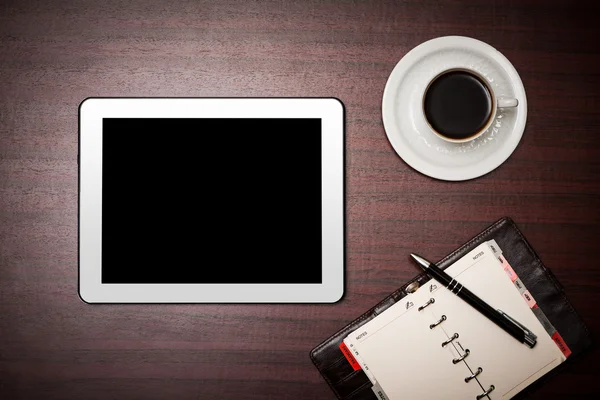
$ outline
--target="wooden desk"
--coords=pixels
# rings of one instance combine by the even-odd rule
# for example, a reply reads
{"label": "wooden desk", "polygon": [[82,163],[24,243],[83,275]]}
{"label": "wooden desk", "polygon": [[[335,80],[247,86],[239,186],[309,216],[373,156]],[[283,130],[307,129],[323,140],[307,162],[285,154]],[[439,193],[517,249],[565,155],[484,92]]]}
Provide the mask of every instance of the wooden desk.
{"label": "wooden desk", "polygon": [[[334,399],[333,394],[309,361],[309,350],[418,272],[406,255],[416,248],[437,260],[504,214],[512,217],[564,286],[572,302],[594,332],[600,331],[600,274],[597,259],[600,230],[600,53],[597,3],[469,0],[443,1],[179,1],[58,1],[8,0],[0,3],[0,399]],[[86,305],[77,297],[77,105],[88,96],[336,96],[347,108],[347,233],[346,297],[334,305]],[[416,173],[396,155],[385,135],[380,114],[382,92],[388,75],[403,54],[427,39],[452,34],[476,37],[503,51],[519,71],[529,98],[529,119],[521,144],[503,166],[482,178],[458,183],[437,181]],[[595,350],[577,360],[533,395],[537,398],[586,398],[598,393],[599,352]]]}

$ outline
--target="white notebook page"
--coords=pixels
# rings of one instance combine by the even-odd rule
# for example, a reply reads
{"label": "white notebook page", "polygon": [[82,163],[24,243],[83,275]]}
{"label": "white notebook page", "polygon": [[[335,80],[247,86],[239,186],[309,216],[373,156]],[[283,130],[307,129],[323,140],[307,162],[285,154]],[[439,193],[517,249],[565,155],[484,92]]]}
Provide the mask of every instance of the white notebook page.
{"label": "white notebook page", "polygon": [[[473,398],[483,390],[477,385],[457,385],[467,374],[467,368],[461,365],[453,365],[451,361],[454,356],[449,347],[442,348],[439,344],[447,338],[441,329],[430,329],[429,325],[433,322],[431,314],[417,311],[417,307],[427,301],[430,296],[424,289],[407,296],[373,320],[365,325],[344,341],[351,350],[357,349],[359,354],[355,356],[365,369],[365,365],[384,391],[388,399],[416,399]],[[414,305],[406,311],[406,302],[410,302]]]}
{"label": "white notebook page", "polygon": [[[564,357],[526,303],[486,244],[482,244],[445,271],[493,307],[499,308],[524,325],[538,336],[536,347],[532,349],[521,343],[434,280],[408,296],[350,335],[345,342],[359,354],[359,362],[367,365],[371,376],[381,387],[389,399],[473,399],[494,384],[494,390],[489,394],[489,399],[508,399],[563,361]],[[484,370],[476,378],[467,383],[463,380],[479,367]],[[460,336],[450,344],[442,348],[441,343],[451,337],[456,332]],[[465,354],[464,348],[471,352],[463,361],[453,365],[452,360]],[[431,298],[435,298],[435,302],[421,311],[416,308]],[[432,330],[429,325],[439,320],[444,314],[447,319]],[[415,305],[406,310],[406,301],[412,301]]]}

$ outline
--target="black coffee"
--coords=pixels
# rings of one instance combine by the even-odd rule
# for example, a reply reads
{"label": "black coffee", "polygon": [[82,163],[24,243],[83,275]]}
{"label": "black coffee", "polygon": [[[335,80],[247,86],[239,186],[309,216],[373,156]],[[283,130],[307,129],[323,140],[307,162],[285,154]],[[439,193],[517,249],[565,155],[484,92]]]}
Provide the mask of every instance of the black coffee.
{"label": "black coffee", "polygon": [[475,75],[462,71],[452,71],[441,75],[432,82],[427,90],[424,100],[424,112],[427,120],[433,129],[442,135],[451,139],[465,139],[475,135],[488,123],[493,107],[491,95],[486,85]]}

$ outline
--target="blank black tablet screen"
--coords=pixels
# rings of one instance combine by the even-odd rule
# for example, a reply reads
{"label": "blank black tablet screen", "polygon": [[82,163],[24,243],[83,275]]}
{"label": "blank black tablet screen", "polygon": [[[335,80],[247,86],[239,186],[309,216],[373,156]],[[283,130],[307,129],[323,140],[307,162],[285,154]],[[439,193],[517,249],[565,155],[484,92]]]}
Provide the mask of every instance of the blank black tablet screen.
{"label": "blank black tablet screen", "polygon": [[321,283],[321,119],[137,119],[103,118],[102,161],[102,283],[230,283],[234,284],[271,283]]}

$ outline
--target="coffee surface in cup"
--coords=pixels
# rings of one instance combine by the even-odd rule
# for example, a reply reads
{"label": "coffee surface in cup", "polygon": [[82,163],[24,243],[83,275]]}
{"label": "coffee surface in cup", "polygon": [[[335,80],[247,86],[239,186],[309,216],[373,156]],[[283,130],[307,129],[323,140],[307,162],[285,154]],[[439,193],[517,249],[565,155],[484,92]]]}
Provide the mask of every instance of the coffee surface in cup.
{"label": "coffee surface in cup", "polygon": [[489,90],[479,77],[466,71],[450,71],[439,76],[431,82],[426,92],[423,105],[425,116],[431,127],[441,135],[454,140],[464,140],[479,133],[492,117],[493,101]]}

